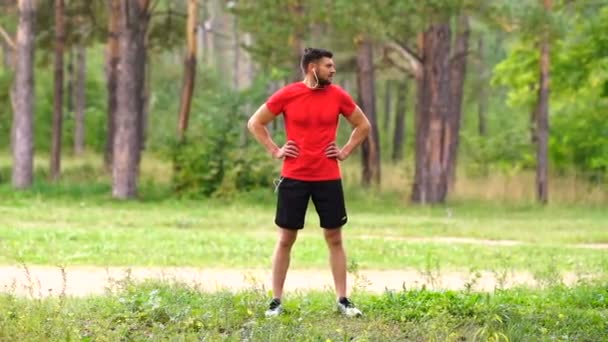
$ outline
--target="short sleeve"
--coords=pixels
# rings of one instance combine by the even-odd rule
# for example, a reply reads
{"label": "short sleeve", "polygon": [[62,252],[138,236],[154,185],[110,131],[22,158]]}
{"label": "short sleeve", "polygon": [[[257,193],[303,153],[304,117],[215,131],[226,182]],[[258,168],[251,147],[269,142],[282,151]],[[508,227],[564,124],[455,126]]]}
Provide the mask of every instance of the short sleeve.
{"label": "short sleeve", "polygon": [[340,88],[338,88],[340,93],[340,113],[347,117],[351,115],[354,111],[356,107],[356,104],[350,95],[344,90]]}
{"label": "short sleeve", "polygon": [[276,92],[270,96],[266,102],[267,107],[273,114],[278,115],[283,112],[286,104],[287,95],[286,86]]}

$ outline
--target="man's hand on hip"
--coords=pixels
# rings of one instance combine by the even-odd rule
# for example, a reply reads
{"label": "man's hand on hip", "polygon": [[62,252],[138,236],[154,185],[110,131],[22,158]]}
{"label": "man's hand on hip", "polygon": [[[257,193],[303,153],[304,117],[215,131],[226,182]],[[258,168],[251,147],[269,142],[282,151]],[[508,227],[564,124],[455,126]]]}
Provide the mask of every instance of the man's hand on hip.
{"label": "man's hand on hip", "polygon": [[292,158],[297,158],[299,154],[299,149],[295,142],[290,140],[289,140],[284,145],[273,153],[273,158],[277,159]]}
{"label": "man's hand on hip", "polygon": [[325,153],[328,158],[335,159],[342,161],[344,160],[349,156],[341,150],[334,141],[326,147],[325,152]]}

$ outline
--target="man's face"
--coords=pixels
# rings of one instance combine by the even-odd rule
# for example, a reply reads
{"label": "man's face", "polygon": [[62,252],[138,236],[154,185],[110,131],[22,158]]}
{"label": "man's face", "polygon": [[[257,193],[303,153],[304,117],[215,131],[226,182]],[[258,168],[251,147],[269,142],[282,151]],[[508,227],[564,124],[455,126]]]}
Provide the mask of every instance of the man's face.
{"label": "man's face", "polygon": [[315,71],[318,79],[319,85],[323,86],[331,84],[334,76],[336,72],[335,65],[332,58],[323,57],[315,63],[313,63],[313,68]]}

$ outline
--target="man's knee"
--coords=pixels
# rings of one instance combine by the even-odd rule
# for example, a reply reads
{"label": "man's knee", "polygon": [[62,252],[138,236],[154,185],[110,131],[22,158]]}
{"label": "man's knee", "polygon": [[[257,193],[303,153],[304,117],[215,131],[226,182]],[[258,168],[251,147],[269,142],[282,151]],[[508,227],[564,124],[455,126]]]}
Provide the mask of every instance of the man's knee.
{"label": "man's knee", "polygon": [[329,247],[338,247],[342,246],[342,236],[341,232],[339,228],[335,229],[326,229],[325,232],[325,239]]}
{"label": "man's knee", "polygon": [[282,229],[281,234],[279,235],[278,244],[279,248],[285,249],[289,249],[292,247],[296,240],[297,236],[297,231],[291,231]]}

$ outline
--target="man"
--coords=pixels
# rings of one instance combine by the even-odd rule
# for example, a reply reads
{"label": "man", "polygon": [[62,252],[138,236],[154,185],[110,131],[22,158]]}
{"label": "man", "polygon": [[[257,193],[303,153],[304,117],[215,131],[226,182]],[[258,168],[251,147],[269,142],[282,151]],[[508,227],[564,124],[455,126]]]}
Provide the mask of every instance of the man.
{"label": "man", "polygon": [[[348,158],[353,151],[369,134],[370,124],[365,115],[344,90],[331,83],[336,71],[331,51],[307,47],[302,58],[301,66],[305,76],[304,80],[286,86],[275,93],[253,114],[248,123],[249,130],[274,158],[283,160],[282,172],[277,187],[278,197],[275,221],[278,227],[278,238],[272,259],[272,284],[273,298],[266,313],[267,318],[282,313],[281,299],[286,275],[290,261],[290,252],[297,236],[298,230],[303,228],[308,202],[311,197],[315,206],[329,251],[331,269],[338,299],[337,306],[340,312],[348,316],[358,316],[362,314],[346,296],[346,258],[342,243],[342,227],[347,221],[339,162]],[[265,126],[282,113],[284,117],[287,142],[281,147],[277,146]],[[341,148],[335,142],[340,113],[348,120],[353,128],[348,142]]]}

